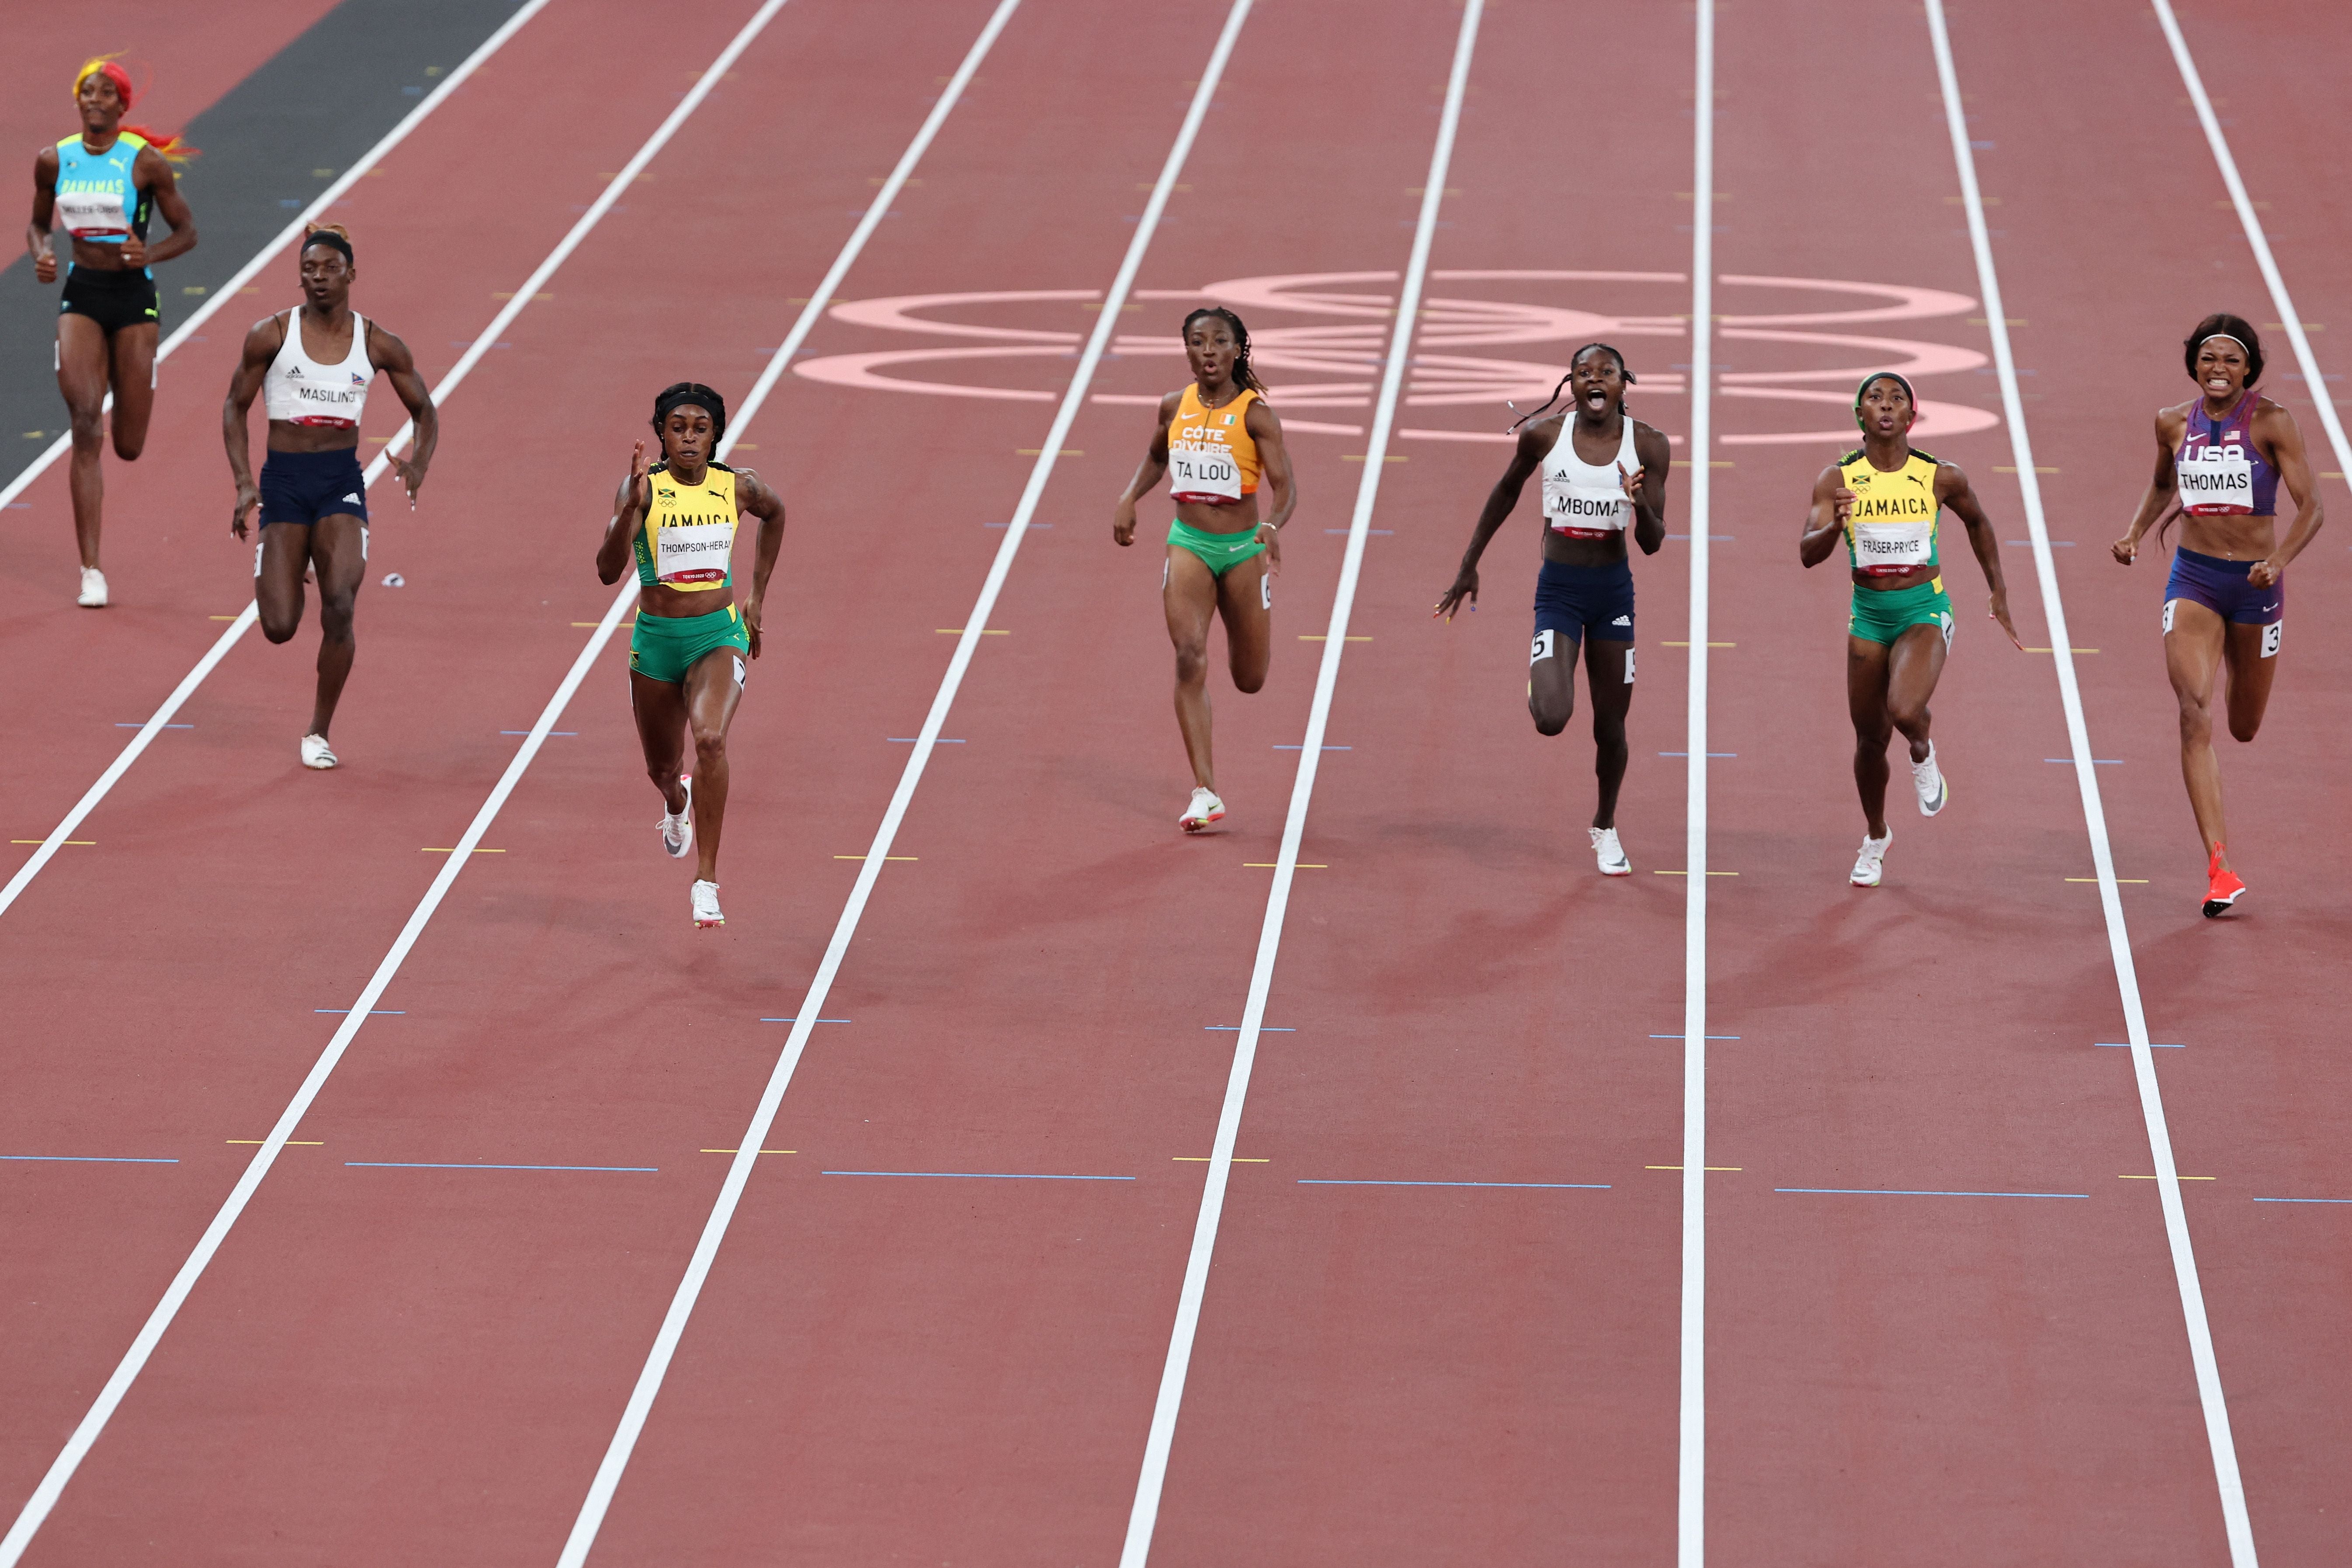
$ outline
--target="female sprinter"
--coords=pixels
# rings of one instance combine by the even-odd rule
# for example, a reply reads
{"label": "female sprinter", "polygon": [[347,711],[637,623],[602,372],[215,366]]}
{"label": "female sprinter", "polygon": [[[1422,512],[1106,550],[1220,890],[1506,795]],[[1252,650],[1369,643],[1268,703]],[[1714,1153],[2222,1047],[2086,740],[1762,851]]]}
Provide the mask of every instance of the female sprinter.
{"label": "female sprinter", "polygon": [[[103,484],[100,464],[105,399],[113,392],[113,441],[119,458],[133,462],[142,452],[152,410],[160,304],[150,265],[186,253],[198,242],[192,212],[176,186],[173,165],[194,154],[175,137],[121,123],[134,97],[128,74],[111,60],[98,58],[84,65],[74,79],[82,131],[36,155],[34,204],[26,238],[39,284],[56,282],[59,265],[52,246],[52,224],[66,228],[72,243],[58,326],[57,375],[70,415],[69,487],[81,566],[79,605],[106,606],[109,591],[100,563]],[[145,241],[151,217],[159,209],[172,232],[152,247]]]}
{"label": "female sprinter", "polygon": [[[727,422],[723,399],[705,384],[679,382],[656,395],[652,422],[664,458],[648,468],[642,441],[637,442],[597,558],[598,575],[607,584],[617,582],[634,556],[641,589],[630,654],[632,704],[648,773],[667,805],[659,831],[666,853],[681,859],[699,840],[698,877],[690,890],[691,917],[698,929],[724,924],[718,896],[717,860],[729,786],[725,736],[745,686],[747,659],[761,655],[761,603],[782,544],[786,513],[781,498],[751,469],[731,469],[712,457]],[[730,552],[740,518],[748,512],[761,522],[751,592],[739,603],[733,589]],[[690,732],[695,752],[693,774],[683,775],[683,741]]]}
{"label": "female sprinter", "polygon": [[[1515,508],[1527,479],[1540,468],[1544,536],[1537,592],[1528,706],[1539,734],[1557,736],[1573,715],[1573,673],[1581,646],[1591,704],[1600,799],[1589,830],[1599,869],[1605,876],[1627,876],[1633,869],[1615,830],[1615,808],[1629,757],[1625,728],[1634,679],[1634,595],[1626,535],[1629,526],[1644,554],[1654,554],[1664,539],[1663,510],[1671,462],[1668,437],[1624,411],[1625,388],[1634,381],[1617,349],[1595,342],[1578,350],[1552,398],[1513,427],[1520,431],[1515,453],[1487,499],[1456,576],[1433,612],[1449,620],[1465,601],[1475,609],[1479,585],[1477,564],[1490,540]],[[1572,383],[1573,407],[1545,419],[1542,416]]]}
{"label": "female sprinter", "polygon": [[[406,485],[412,509],[437,443],[437,412],[403,341],[348,308],[355,270],[350,237],[341,226],[311,227],[298,256],[304,304],[257,321],[248,332],[224,406],[224,441],[236,491],[231,531],[246,539],[248,515],[259,505],[260,540],[256,551],[256,595],[265,637],[275,645],[290,640],[301,621],[306,574],[314,572],[322,600],[313,717],[298,747],[303,766],[324,770],[339,765],[327,737],[354,658],[354,598],[364,578],[367,542],[366,483],[357,456],[358,426],[370,384],[379,370],[387,375],[415,426],[412,460],[390,459]],[[268,425],[267,457],[257,486],[250,469],[247,419],[256,393],[263,395]]]}
{"label": "female sprinter", "polygon": [[1892,836],[1884,816],[1889,772],[1885,752],[1894,730],[1906,739],[1920,814],[1936,816],[1949,800],[1931,740],[1930,701],[1950,647],[1954,621],[1941,575],[1937,540],[1940,511],[1948,509],[1962,520],[1990,589],[1990,614],[2021,649],[2010,617],[1997,539],[1962,469],[1911,447],[1907,435],[1916,417],[1916,400],[1907,379],[1891,371],[1866,376],[1856,392],[1855,410],[1864,444],[1822,471],[1801,539],[1801,562],[1809,569],[1827,558],[1842,536],[1847,544],[1853,585],[1847,651],[1847,696],[1857,739],[1853,770],[1867,831],[1850,879],[1855,886],[1877,887]]}
{"label": "female sprinter", "polygon": [[[1278,534],[1297,506],[1297,488],[1279,423],[1251,365],[1248,333],[1237,315],[1219,306],[1195,310],[1185,318],[1181,333],[1194,381],[1162,398],[1145,458],[1114,508],[1113,538],[1123,548],[1134,542],[1137,503],[1170,472],[1176,516],[1170,528],[1163,575],[1163,610],[1176,656],[1174,706],[1196,785],[1178,824],[1186,832],[1197,832],[1225,815],[1214,784],[1211,708],[1206,689],[1207,642],[1212,617],[1223,619],[1232,679],[1239,691],[1255,694],[1265,681],[1271,649],[1271,573],[1279,569]],[[1274,493],[1271,516],[1258,517],[1260,478]]]}
{"label": "female sprinter", "polygon": [[[2264,365],[2258,337],[2249,324],[2234,315],[2216,314],[2200,322],[2184,344],[2187,368],[2202,396],[2157,413],[2155,474],[2126,533],[2111,547],[2118,563],[2134,563],[2142,534],[2176,505],[2184,516],[2183,532],[2165,593],[2162,624],[2168,673],[2179,704],[2182,771],[2208,859],[2209,889],[2201,912],[2217,918],[2247,891],[2228,863],[2219,764],[2212,745],[2210,702],[2216,671],[2227,664],[2229,730],[2241,743],[2252,742],[2262,721],[2276,669],[2283,632],[2284,568],[2308,544],[2323,522],[2322,509],[2295,421],[2286,409],[2253,390]],[[2282,480],[2297,506],[2284,543],[2276,541],[2275,497]]]}

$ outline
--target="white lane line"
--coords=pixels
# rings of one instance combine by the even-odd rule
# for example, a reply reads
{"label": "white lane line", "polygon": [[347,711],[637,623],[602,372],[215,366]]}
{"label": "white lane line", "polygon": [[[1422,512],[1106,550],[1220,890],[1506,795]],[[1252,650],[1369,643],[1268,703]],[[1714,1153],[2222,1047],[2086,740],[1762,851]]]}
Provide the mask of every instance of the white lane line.
{"label": "white lane line", "polygon": [[2341,473],[2352,476],[2352,449],[2298,313],[2295,309],[2199,71],[2168,0],[2151,1],[2226,186],[2326,430]]}
{"label": "white lane line", "polygon": [[1234,1054],[1119,1562],[1120,1568],[1144,1568],[1150,1553],[1242,1119],[1329,719],[1357,588],[1426,277],[1483,10],[1483,0],[1466,0],[1407,267],[1401,291],[1306,730]]}
{"label": "white lane line", "polygon": [[1687,703],[1685,946],[1678,1424],[1677,1568],[1702,1568],[1705,1559],[1706,988],[1708,746],[1707,729],[1710,605],[1713,201],[1715,67],[1714,0],[1697,0],[1696,22],[1692,334],[1690,454],[1689,669]]}
{"label": "white lane line", "polygon": [[1948,132],[1968,218],[1969,229],[2051,643],[2060,691],[2136,1079],[2233,1568],[2255,1568],[2256,1556],[2229,1418],[2190,1240],[2105,824],[2103,805],[2012,353],[1941,0],[1925,0]]}
{"label": "white lane line", "polygon": [[[324,190],[278,234],[253,255],[228,281],[213,292],[160,347],[155,357],[159,365],[231,300],[283,248],[289,245],[425,120],[470,76],[550,2],[546,0],[529,0],[390,132]],[[69,449],[70,436],[61,436],[0,490],[0,506],[11,501]],[[111,408],[110,393],[102,406]]]}
{"label": "white lane line", "polygon": [[[636,174],[661,151],[786,0],[767,0],[653,134],[560,241],[433,391],[437,405],[445,403],[552,276],[626,191]],[[257,605],[250,602],[101,775],[0,890],[0,915],[5,912],[179,710],[235,644],[257,622]],[[363,484],[372,485],[387,470],[392,458],[414,435],[414,422],[405,422],[364,470]]]}
{"label": "white lane line", "polygon": [[[1199,132],[1255,0],[1234,0],[1227,19],[1041,449],[894,792],[788,1037],[652,1345],[559,1559],[559,1568],[581,1568],[589,1556],[762,1148],[865,910],[1066,440],[1080,411],[1172,190]],[[955,80],[958,92],[1014,5],[1007,0]],[[868,231],[915,155],[912,149],[869,215]],[[796,340],[790,340],[761,385],[771,384]]]}
{"label": "white lane line", "polygon": [[[132,1343],[0,1542],[0,1568],[14,1568],[143,1367],[212,1258],[356,1036],[457,877],[471,860],[471,853],[530,763],[620,619],[626,597],[618,597],[583,650],[337,1030],[135,1338]],[[659,145],[667,141],[787,0],[767,0],[591,211],[599,216]],[[518,298],[520,303],[587,231],[578,226]],[[483,342],[498,336],[495,325]],[[499,323],[511,320],[511,306]]]}

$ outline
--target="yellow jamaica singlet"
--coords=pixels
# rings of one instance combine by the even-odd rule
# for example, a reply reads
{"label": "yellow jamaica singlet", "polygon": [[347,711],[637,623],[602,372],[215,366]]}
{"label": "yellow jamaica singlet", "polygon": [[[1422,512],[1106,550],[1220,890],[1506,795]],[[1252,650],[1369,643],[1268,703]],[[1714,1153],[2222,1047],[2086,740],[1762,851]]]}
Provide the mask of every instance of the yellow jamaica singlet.
{"label": "yellow jamaica singlet", "polygon": [[1891,473],[1877,469],[1861,449],[1847,453],[1839,460],[1843,485],[1856,495],[1845,528],[1853,570],[1872,576],[1899,575],[1938,565],[1937,537],[1940,508],[1934,489],[1939,460],[1915,448],[1903,468]]}
{"label": "yellow jamaica singlet", "polygon": [[708,464],[701,483],[686,485],[662,462],[649,470],[650,502],[645,522],[634,543],[639,583],[647,588],[657,584],[688,592],[709,591],[731,585],[731,549],[740,517],[733,470],[715,461]]}
{"label": "yellow jamaica singlet", "polygon": [[1183,388],[1178,410],[1167,431],[1171,495],[1177,501],[1232,505],[1258,489],[1261,467],[1255,444],[1246,428],[1246,408],[1260,396],[1255,389],[1244,389],[1228,403],[1210,410],[1200,400],[1196,383]]}

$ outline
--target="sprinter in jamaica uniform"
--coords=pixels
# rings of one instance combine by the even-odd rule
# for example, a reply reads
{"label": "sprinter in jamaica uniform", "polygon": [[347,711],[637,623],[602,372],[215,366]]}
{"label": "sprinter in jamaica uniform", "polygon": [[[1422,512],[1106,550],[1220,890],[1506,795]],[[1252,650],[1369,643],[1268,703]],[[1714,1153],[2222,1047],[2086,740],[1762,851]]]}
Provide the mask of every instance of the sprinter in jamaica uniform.
{"label": "sprinter in jamaica uniform", "polygon": [[1866,376],[1856,394],[1855,410],[1864,443],[1823,470],[1816,481],[1801,542],[1801,560],[1808,569],[1825,561],[1843,539],[1853,579],[1847,662],[1848,705],[1858,740],[1853,769],[1866,820],[1866,836],[1850,878],[1854,886],[1878,886],[1892,834],[1885,819],[1888,742],[1898,730],[1906,742],[1921,815],[1937,815],[1949,799],[1932,742],[1929,704],[1951,643],[1954,623],[1938,558],[1937,528],[1945,509],[1961,518],[1990,591],[1990,614],[2016,644],[1995,535],[1961,468],[1911,448],[1907,435],[1916,416],[1916,401],[1907,379],[1891,372]]}
{"label": "sprinter in jamaica uniform", "polygon": [[[659,825],[663,848],[676,859],[698,845],[698,878],[689,891],[694,924],[706,928],[724,924],[718,899],[717,859],[730,782],[724,739],[745,686],[747,663],[761,652],[761,604],[781,548],[786,513],[781,498],[751,469],[731,469],[713,458],[727,419],[721,396],[701,384],[678,383],[656,395],[653,421],[664,460],[648,467],[640,439],[596,559],[600,580],[614,584],[635,561],[641,591],[629,654],[632,704],[649,776],[664,798],[666,813]],[[738,599],[730,566],[739,519],[747,513],[761,520],[751,594]],[[685,742],[690,734],[694,750],[691,775],[686,772]]]}

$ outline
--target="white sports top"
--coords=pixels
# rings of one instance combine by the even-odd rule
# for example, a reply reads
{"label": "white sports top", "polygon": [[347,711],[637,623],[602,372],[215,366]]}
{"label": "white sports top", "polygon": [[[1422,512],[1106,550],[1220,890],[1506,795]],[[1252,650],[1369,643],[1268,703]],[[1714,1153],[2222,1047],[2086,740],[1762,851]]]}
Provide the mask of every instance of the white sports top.
{"label": "white sports top", "polygon": [[337,365],[321,365],[309,357],[302,344],[299,307],[288,312],[284,342],[264,377],[264,398],[268,419],[310,426],[356,427],[370,385],[376,373],[366,353],[367,324],[363,317],[353,311],[352,346],[348,357]]}
{"label": "white sports top", "polygon": [[1547,527],[1570,538],[1603,539],[1625,531],[1633,518],[1632,503],[1625,495],[1618,467],[1629,477],[1641,467],[1635,453],[1633,418],[1621,413],[1623,432],[1620,449],[1610,466],[1587,465],[1576,453],[1573,437],[1576,417],[1572,411],[1562,422],[1559,437],[1542,464],[1542,502]]}

